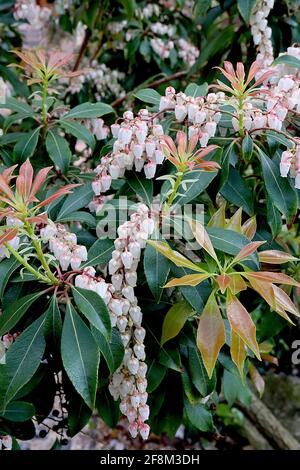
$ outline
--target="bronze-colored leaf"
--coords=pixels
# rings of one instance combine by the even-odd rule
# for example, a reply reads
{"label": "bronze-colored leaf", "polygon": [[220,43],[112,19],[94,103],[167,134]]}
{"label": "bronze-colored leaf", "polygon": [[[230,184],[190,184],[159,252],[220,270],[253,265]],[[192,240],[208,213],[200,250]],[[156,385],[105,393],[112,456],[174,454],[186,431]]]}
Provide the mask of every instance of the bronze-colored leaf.
{"label": "bronze-colored leaf", "polygon": [[241,260],[249,258],[250,255],[256,251],[258,247],[265,243],[265,241],[254,241],[256,242],[251,242],[242,248],[239,252],[235,257],[233,261],[233,262],[237,262]]}
{"label": "bronze-colored leaf", "polygon": [[186,275],[180,278],[177,278],[173,279],[167,283],[164,287],[166,288],[170,287],[183,286],[195,286],[199,284],[210,277],[212,275],[208,274],[204,274],[200,273],[198,274],[192,274]]}
{"label": "bronze-colored leaf", "polygon": [[243,380],[244,376],[244,365],[247,354],[245,344],[241,338],[233,331],[231,333],[231,343],[230,348],[231,356],[232,360],[236,365]]}
{"label": "bronze-colored leaf", "polygon": [[180,253],[171,249],[169,245],[165,242],[159,241],[148,240],[147,243],[154,247],[154,248],[162,254],[167,258],[171,260],[176,266],[181,267],[186,267],[195,271],[205,273],[207,272],[203,269],[199,267],[191,261],[186,258]]}
{"label": "bronze-colored leaf", "polygon": [[216,279],[217,282],[220,288],[222,295],[226,290],[231,281],[230,277],[227,275],[223,273],[223,274],[217,276]]}
{"label": "bronze-colored leaf", "polygon": [[250,240],[252,240],[256,232],[257,228],[256,216],[254,216],[250,218],[242,225],[242,233]]}
{"label": "bronze-colored leaf", "polygon": [[249,368],[249,374],[252,382],[260,397],[262,397],[265,388],[265,384],[264,380],[256,368],[252,363],[250,363]]}
{"label": "bronze-colored leaf", "polygon": [[247,284],[239,273],[229,273],[228,276],[230,277],[230,281],[229,288],[231,290],[232,294],[236,294],[243,290],[246,290],[247,288]]}
{"label": "bronze-colored leaf", "polygon": [[252,272],[242,273],[242,275],[248,279],[255,279],[258,281],[269,282],[277,284],[291,285],[292,286],[300,287],[300,283],[295,280],[289,276],[285,274],[265,271],[261,271],[259,272]]}
{"label": "bronze-colored leaf", "polygon": [[189,219],[189,224],[191,228],[192,232],[195,237],[196,240],[201,247],[210,254],[210,256],[218,262],[218,259],[208,234],[203,225],[198,221],[191,219]]}
{"label": "bronze-colored leaf", "polygon": [[254,323],[249,313],[236,297],[229,291],[227,291],[227,314],[228,318],[231,328],[244,342],[254,353],[259,360],[260,358],[259,347],[256,338],[256,328]]}
{"label": "bronze-colored leaf", "polygon": [[299,261],[299,259],[289,254],[278,250],[265,250],[267,251],[263,251],[259,252],[259,260],[261,263],[276,264],[280,264],[285,263],[291,261]]}
{"label": "bronze-colored leaf", "polygon": [[221,313],[214,294],[213,292],[209,298],[200,317],[197,332],[197,345],[201,353],[204,365],[208,374],[209,378],[211,378],[215,365],[218,356],[221,348],[225,344],[226,338],[224,322],[222,318]]}

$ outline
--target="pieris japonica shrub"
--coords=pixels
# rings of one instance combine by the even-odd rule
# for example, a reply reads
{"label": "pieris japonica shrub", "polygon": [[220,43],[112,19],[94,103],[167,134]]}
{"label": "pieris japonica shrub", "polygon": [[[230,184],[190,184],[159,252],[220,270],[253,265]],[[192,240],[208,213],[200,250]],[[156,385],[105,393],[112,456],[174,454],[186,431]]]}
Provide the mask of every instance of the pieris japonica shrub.
{"label": "pieris japonica shrub", "polygon": [[[1,160],[0,189],[0,441],[3,448],[18,448],[16,438],[28,439],[53,429],[61,442],[81,431],[95,411],[113,428],[123,416],[132,438],[148,439],[150,431],[174,435],[180,424],[208,433],[218,431],[218,417],[214,414],[219,401],[250,403],[249,380],[261,395],[264,390],[263,375],[269,364],[277,365],[278,333],[291,329],[298,318],[300,142],[298,135],[300,104],[300,56],[296,28],[287,28],[289,44],[272,42],[272,28],[278,26],[275,8],[285,8],[270,0],[251,2],[201,2],[137,2],[100,2],[99,8],[92,2],[40,2],[19,0],[5,3],[1,49],[5,52],[0,70]],[[165,73],[147,88],[140,83],[159,72]],[[249,61],[233,63],[225,59],[236,53],[236,46],[242,49],[235,55]],[[227,27],[228,14],[237,27]],[[208,70],[213,58],[215,69]]]}

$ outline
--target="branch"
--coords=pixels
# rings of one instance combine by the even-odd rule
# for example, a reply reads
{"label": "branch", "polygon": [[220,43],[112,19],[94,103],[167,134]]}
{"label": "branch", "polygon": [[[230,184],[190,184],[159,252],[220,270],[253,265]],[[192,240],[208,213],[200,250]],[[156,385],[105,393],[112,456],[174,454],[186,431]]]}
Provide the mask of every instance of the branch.
{"label": "branch", "polygon": [[[147,88],[154,88],[169,81],[177,79],[182,77],[188,74],[188,73],[187,69],[183,71],[177,72],[173,74],[166,77],[164,77],[153,82],[147,85]],[[131,91],[123,96],[123,97],[119,98],[110,104],[114,108],[115,108],[119,107],[123,102],[133,94],[133,92]]]}

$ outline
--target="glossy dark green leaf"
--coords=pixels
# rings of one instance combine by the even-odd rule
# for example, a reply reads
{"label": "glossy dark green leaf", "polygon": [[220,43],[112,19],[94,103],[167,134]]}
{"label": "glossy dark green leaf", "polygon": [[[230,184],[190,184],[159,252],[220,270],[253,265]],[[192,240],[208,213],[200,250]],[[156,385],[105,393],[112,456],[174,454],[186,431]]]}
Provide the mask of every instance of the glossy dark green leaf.
{"label": "glossy dark green leaf", "polygon": [[189,420],[191,424],[201,431],[208,432],[212,432],[213,428],[212,414],[208,410],[203,404],[199,403],[193,406],[185,396],[184,401],[184,409]]}
{"label": "glossy dark green leaf", "polygon": [[67,141],[64,137],[60,136],[55,129],[48,131],[46,139],[46,148],[49,156],[57,168],[58,167],[62,172],[66,172],[69,166],[72,155],[70,149],[69,145]]}
{"label": "glossy dark green leaf", "polygon": [[230,166],[227,180],[222,187],[220,191],[223,197],[232,204],[238,207],[242,207],[245,212],[249,215],[253,215],[253,196],[251,192],[246,184],[245,179],[243,179],[238,171],[234,167]]}
{"label": "glossy dark green leaf", "polygon": [[80,317],[71,304],[68,303],[64,320],[61,343],[61,350],[63,365],[68,376],[74,387],[84,400],[87,405],[92,409],[94,408],[98,378],[98,370],[100,359],[100,355],[99,350],[94,340],[92,333]]}
{"label": "glossy dark green leaf", "polygon": [[75,107],[68,113],[62,118],[60,122],[70,119],[88,119],[101,117],[106,114],[115,113],[114,109],[109,105],[101,102],[95,103],[91,103],[87,102],[79,105]]}
{"label": "glossy dark green leaf", "polygon": [[267,193],[275,206],[289,221],[293,218],[297,210],[297,194],[294,188],[290,184],[288,178],[282,178],[280,175],[279,165],[270,159],[263,151],[259,149],[259,153],[262,167],[264,180]]}
{"label": "glossy dark green leaf", "polygon": [[202,96],[206,96],[206,95],[208,91],[208,85],[206,82],[201,85],[197,85],[196,83],[190,83],[186,88],[184,92],[187,96],[197,97]]}
{"label": "glossy dark green leaf", "polygon": [[82,223],[94,228],[96,227],[96,221],[95,217],[91,213],[83,211],[76,211],[69,214],[64,217],[59,219],[60,222],[74,222],[74,221]]}
{"label": "glossy dark green leaf", "polygon": [[6,333],[14,327],[27,311],[36,299],[37,299],[42,295],[44,291],[42,291],[32,294],[28,294],[28,295],[13,302],[5,309],[0,317],[0,337]]}
{"label": "glossy dark green leaf", "polygon": [[273,237],[274,238],[279,234],[282,229],[282,218],[281,214],[277,208],[275,206],[269,197],[267,197],[267,218],[269,226],[270,226]]}
{"label": "glossy dark green leaf", "polygon": [[107,238],[108,239],[98,239],[90,248],[88,252],[88,260],[80,266],[83,268],[86,266],[94,266],[98,264],[104,264],[108,262],[111,258],[111,254],[114,249],[114,245],[113,241]]}
{"label": "glossy dark green leaf", "polygon": [[72,213],[88,205],[92,199],[94,195],[92,188],[91,183],[86,183],[79,187],[74,189],[72,193],[67,196],[61,208],[57,217],[58,219],[62,219]]}
{"label": "glossy dark green leaf", "polygon": [[242,17],[246,23],[250,23],[249,22],[251,15],[251,14],[256,3],[256,0],[237,0],[238,9]]}
{"label": "glossy dark green leaf", "polygon": [[243,158],[247,161],[249,161],[251,159],[253,152],[253,142],[252,138],[248,135],[246,135],[243,140],[242,143],[242,152]]}
{"label": "glossy dark green leaf", "polygon": [[35,413],[35,409],[33,405],[30,403],[19,401],[13,401],[7,404],[5,411],[2,416],[6,419],[10,421],[17,422],[22,422],[28,420],[33,417]]}
{"label": "glossy dark green leaf", "polygon": [[92,149],[94,148],[95,144],[95,139],[92,133],[84,126],[78,123],[73,121],[61,120],[59,123],[64,129],[66,132],[74,136],[78,139],[83,141]]}
{"label": "glossy dark green leaf", "polygon": [[10,347],[6,354],[6,361],[5,365],[1,366],[0,397],[0,413],[4,412],[8,403],[12,400],[20,389],[33,377],[41,362],[45,348],[45,341],[43,333],[46,315],[43,315],[39,318],[27,328],[23,332]]}
{"label": "glossy dark green leaf", "polygon": [[134,96],[140,100],[144,102],[159,106],[161,96],[156,90],[148,88],[144,89],[142,89],[135,93]]}
{"label": "glossy dark green leaf", "polygon": [[12,256],[9,258],[1,261],[0,266],[0,296],[1,300],[3,298],[3,294],[6,287],[8,281],[13,273],[20,265],[18,261]]}
{"label": "glossy dark green leaf", "polygon": [[57,299],[55,295],[53,295],[49,307],[46,312],[46,317],[44,333],[47,340],[52,342],[55,346],[59,346],[62,330],[62,323],[61,314],[58,305]]}
{"label": "glossy dark green leaf", "polygon": [[72,293],[76,304],[81,313],[88,319],[90,323],[98,329],[107,340],[109,340],[111,336],[111,327],[110,316],[106,305],[101,297],[95,292],[77,287],[72,287]]}
{"label": "glossy dark green leaf", "polygon": [[144,254],[144,270],[149,287],[156,301],[159,302],[161,297],[164,285],[166,284],[171,264],[169,260],[160,253],[155,248],[148,244],[146,247]]}
{"label": "glossy dark green leaf", "polygon": [[105,422],[108,427],[114,428],[118,424],[120,417],[119,405],[117,401],[115,401],[108,391],[104,387],[97,396],[96,405],[97,410],[100,417]]}
{"label": "glossy dark green leaf", "polygon": [[129,177],[127,178],[127,182],[133,191],[150,207],[151,204],[153,199],[153,182],[151,179],[147,179],[143,177],[140,173],[131,173]]}
{"label": "glossy dark green leaf", "polygon": [[206,396],[214,390],[216,383],[216,374],[215,369],[210,380],[209,378],[200,355],[198,350],[195,345],[195,347],[188,347],[189,368],[189,372],[192,379],[194,385],[204,398]]}
{"label": "glossy dark green leaf", "polygon": [[115,327],[112,330],[112,335],[110,340],[108,341],[100,331],[94,327],[92,327],[92,333],[99,348],[104,357],[110,372],[112,374],[116,371],[121,364],[122,360],[124,356],[124,347],[118,331]]}
{"label": "glossy dark green leaf", "polygon": [[151,393],[159,387],[165,376],[167,371],[166,367],[165,367],[160,364],[154,359],[151,363],[148,368],[147,377],[148,382],[147,391],[149,393]]}
{"label": "glossy dark green leaf", "polygon": [[36,148],[38,142],[40,131],[40,127],[37,127],[37,128],[23,136],[23,137],[19,139],[14,148],[14,159],[17,161],[24,161],[32,156]]}

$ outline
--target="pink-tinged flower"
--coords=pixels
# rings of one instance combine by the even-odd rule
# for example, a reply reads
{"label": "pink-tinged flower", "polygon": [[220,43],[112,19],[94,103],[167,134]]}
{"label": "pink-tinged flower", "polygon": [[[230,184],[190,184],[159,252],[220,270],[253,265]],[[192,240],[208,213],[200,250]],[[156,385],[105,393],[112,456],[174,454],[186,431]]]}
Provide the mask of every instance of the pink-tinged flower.
{"label": "pink-tinged flower", "polygon": [[185,132],[181,131],[178,131],[176,137],[177,148],[171,137],[166,135],[162,136],[161,146],[164,152],[166,158],[174,164],[178,171],[186,172],[195,169],[202,169],[206,171],[214,171],[220,168],[219,164],[214,161],[207,161],[203,158],[219,146],[211,145],[204,149],[200,149],[194,153],[196,147],[199,140],[199,133],[192,135],[188,142]]}
{"label": "pink-tinged flower", "polygon": [[[46,213],[40,214],[38,213],[41,208],[46,206],[63,195],[70,193],[72,189],[79,185],[75,184],[70,184],[60,188],[53,194],[44,200],[40,201],[37,199],[36,195],[45,182],[49,172],[52,167],[47,167],[40,170],[34,178],[33,167],[28,159],[21,165],[18,176],[13,175],[16,165],[4,170],[0,176],[0,200],[5,204],[0,210],[0,221],[5,217],[10,216],[23,222],[36,223],[47,223],[48,219]],[[11,184],[12,179],[15,179],[15,183],[14,188]]]}
{"label": "pink-tinged flower", "polygon": [[[274,74],[274,71],[267,71],[257,80],[250,86],[250,84],[254,78],[261,68],[261,64],[257,61],[253,62],[248,73],[247,78],[245,72],[243,63],[238,62],[235,70],[232,63],[228,61],[224,61],[224,68],[220,67],[215,67],[219,69],[224,76],[231,83],[231,87],[218,80],[217,81],[218,85],[214,86],[218,89],[236,96],[244,95],[245,96],[254,96],[258,91],[257,86],[261,84]],[[264,90],[266,94],[268,90]]]}

